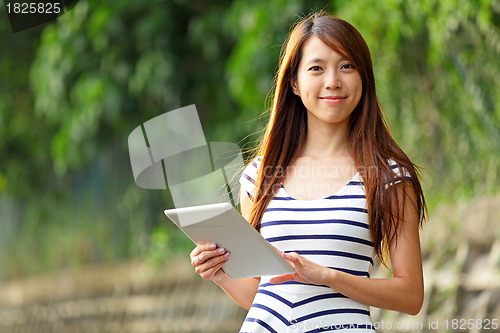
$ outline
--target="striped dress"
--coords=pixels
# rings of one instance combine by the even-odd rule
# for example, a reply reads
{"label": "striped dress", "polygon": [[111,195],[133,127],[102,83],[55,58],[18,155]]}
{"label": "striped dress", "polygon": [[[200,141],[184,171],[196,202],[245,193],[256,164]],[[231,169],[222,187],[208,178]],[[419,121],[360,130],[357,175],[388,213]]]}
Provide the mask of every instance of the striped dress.
{"label": "striped dress", "polygon": [[[358,276],[369,277],[373,267],[375,254],[369,231],[367,205],[361,176],[357,173],[344,187],[334,194],[323,199],[313,200],[297,200],[288,195],[282,185],[263,215],[260,232],[270,243],[281,251],[297,253],[314,262],[324,266]],[[370,317],[370,311],[368,306],[353,300],[339,293],[327,286],[312,285],[291,281],[276,285],[270,285],[270,276],[262,277],[253,303],[241,328],[240,333],[278,332],[374,332]],[[258,157],[246,167],[240,180],[243,189],[250,195],[254,193],[258,167],[262,158]]]}

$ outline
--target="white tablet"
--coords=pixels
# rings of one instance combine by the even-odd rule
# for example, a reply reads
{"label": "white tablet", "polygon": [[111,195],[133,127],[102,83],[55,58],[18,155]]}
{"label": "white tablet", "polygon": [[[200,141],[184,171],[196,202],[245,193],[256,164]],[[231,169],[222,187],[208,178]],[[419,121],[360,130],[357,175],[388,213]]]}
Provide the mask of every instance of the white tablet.
{"label": "white tablet", "polygon": [[296,272],[291,266],[277,251],[271,244],[267,242],[255,228],[229,203],[214,204],[174,209],[164,211],[168,218],[178,227],[196,244],[209,243],[213,242],[231,253],[230,260],[222,267],[226,274],[232,278],[256,277],[292,273]]}

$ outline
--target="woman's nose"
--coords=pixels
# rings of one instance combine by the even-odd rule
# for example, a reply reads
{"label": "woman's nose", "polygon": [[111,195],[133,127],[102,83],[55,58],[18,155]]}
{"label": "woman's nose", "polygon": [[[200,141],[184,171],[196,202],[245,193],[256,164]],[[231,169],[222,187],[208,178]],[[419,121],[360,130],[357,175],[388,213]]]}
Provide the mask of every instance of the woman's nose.
{"label": "woman's nose", "polygon": [[327,74],[325,81],[325,88],[330,89],[339,89],[342,87],[342,83],[338,74],[334,72],[330,73]]}

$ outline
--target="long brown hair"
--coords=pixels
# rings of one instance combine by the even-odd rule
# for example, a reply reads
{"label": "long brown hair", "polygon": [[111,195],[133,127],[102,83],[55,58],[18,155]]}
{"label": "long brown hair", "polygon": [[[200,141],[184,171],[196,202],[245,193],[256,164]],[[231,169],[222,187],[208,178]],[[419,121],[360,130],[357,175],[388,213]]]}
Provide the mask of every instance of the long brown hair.
{"label": "long brown hair", "polygon": [[[370,52],[361,34],[349,22],[321,13],[314,13],[300,20],[294,27],[281,50],[279,67],[271,93],[273,99],[269,122],[256,154],[262,157],[259,174],[256,183],[257,192],[252,196],[254,201],[250,215],[250,223],[260,231],[261,219],[269,203],[273,198],[286,174],[287,167],[293,163],[304,144],[307,133],[307,111],[299,97],[293,93],[291,82],[296,78],[298,66],[302,56],[302,48],[306,40],[313,35],[354,64],[362,79],[362,95],[359,103],[350,116],[348,134],[349,149],[355,164],[363,179],[367,201],[370,230],[375,250],[381,261],[385,264],[389,244],[396,236],[400,218],[400,210],[394,208],[405,204],[398,202],[397,187],[386,185],[399,181],[403,181],[403,202],[406,198],[407,187],[416,192],[415,207],[418,213],[419,226],[425,218],[425,201],[419,179],[419,171],[393,139],[387,128],[377,96]],[[398,177],[391,168],[389,160],[396,162],[403,175],[406,171],[410,177],[404,178]]]}

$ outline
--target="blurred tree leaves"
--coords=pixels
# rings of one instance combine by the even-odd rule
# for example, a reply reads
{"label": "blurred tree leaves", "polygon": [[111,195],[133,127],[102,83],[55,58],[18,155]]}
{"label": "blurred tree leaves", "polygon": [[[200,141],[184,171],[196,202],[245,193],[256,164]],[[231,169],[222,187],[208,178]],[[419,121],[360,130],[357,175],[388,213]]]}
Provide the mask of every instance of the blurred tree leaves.
{"label": "blurred tree leaves", "polygon": [[[437,0],[337,1],[286,0],[226,1],[176,0],[103,2],[90,0],[79,2],[73,10],[46,26],[14,34],[6,24],[0,25],[0,43],[7,46],[0,51],[0,206],[13,226],[2,230],[0,240],[16,239],[16,232],[24,232],[23,242],[36,251],[56,243],[58,229],[68,234],[85,231],[95,233],[94,240],[69,236],[59,244],[66,252],[71,251],[71,244],[81,244],[79,262],[117,258],[147,252],[149,235],[169,199],[165,195],[138,189],[133,182],[128,162],[126,140],[129,132],[148,119],[181,106],[196,103],[208,141],[233,141],[250,147],[255,136],[245,137],[263,128],[266,121],[266,97],[271,87],[281,46],[292,24],[300,16],[315,10],[327,9],[354,24],[364,36],[372,52],[379,96],[391,122],[395,136],[412,159],[424,168],[426,194],[434,201],[498,191],[500,163],[500,110],[499,96],[500,42],[500,6],[498,1]],[[46,268],[74,260],[54,250],[46,250]],[[11,266],[36,265],[32,262],[10,256]],[[104,225],[87,229],[87,220]],[[2,201],[18,208],[6,211]],[[13,247],[2,251],[14,253]]]}
{"label": "blurred tree leaves", "polygon": [[[341,5],[337,14],[350,21],[361,31],[371,48],[380,99],[391,120],[395,136],[408,152],[424,169],[428,193],[453,199],[459,196],[466,197],[497,191],[500,180],[498,176],[500,168],[500,97],[499,82],[500,62],[500,4],[496,1],[429,0],[415,1],[392,1],[357,2]],[[368,15],[363,9],[368,8],[377,15]]]}
{"label": "blurred tree leaves", "polygon": [[242,122],[255,117],[263,110],[265,96],[270,89],[280,47],[292,22],[296,19],[296,14],[314,6],[314,2],[304,2],[270,1],[257,1],[250,5],[245,1],[219,1],[209,5],[201,2],[166,1],[144,2],[123,1],[119,4],[90,1],[80,4],[53,25],[47,27],[31,71],[31,80],[36,102],[35,108],[49,123],[59,126],[50,148],[56,172],[63,175],[69,168],[78,167],[93,157],[109,135],[123,134],[137,124],[160,113],[185,105],[196,103],[203,120],[209,125],[208,137],[215,132],[214,140],[236,141],[256,128],[235,126],[233,120]]}

